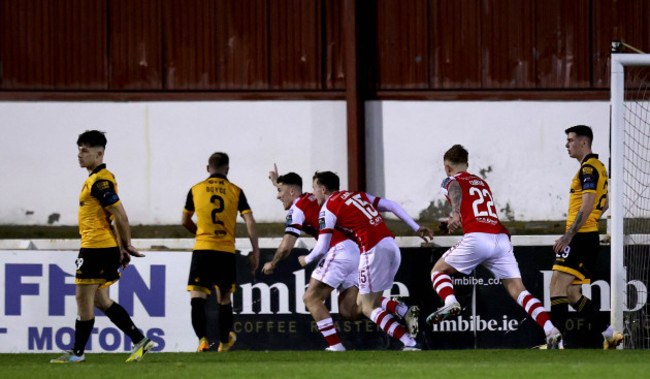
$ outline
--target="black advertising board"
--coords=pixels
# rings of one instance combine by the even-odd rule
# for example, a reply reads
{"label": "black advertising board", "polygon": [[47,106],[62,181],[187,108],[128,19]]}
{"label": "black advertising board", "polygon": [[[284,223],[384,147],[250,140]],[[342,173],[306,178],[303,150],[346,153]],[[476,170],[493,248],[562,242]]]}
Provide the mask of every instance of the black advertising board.
{"label": "black advertising board", "polygon": [[[432,328],[423,323],[426,316],[442,304],[432,288],[429,269],[448,248],[402,248],[402,262],[390,294],[410,305],[417,304],[421,309],[419,342],[427,349],[522,348],[529,348],[544,343],[544,332],[507,293],[500,282],[487,270],[480,266],[471,276],[457,275],[453,278],[456,295],[464,309],[458,319],[445,321]],[[327,346],[301,299],[310,278],[312,267],[302,268],[297,261],[297,256],[308,253],[303,249],[295,249],[288,258],[280,263],[272,275],[265,275],[258,271],[254,278],[249,271],[244,257],[238,255],[238,286],[233,298],[235,317],[234,329],[238,335],[237,349],[252,350],[321,350]],[[515,252],[525,287],[549,309],[549,286],[554,255],[550,246],[515,246]],[[343,343],[349,350],[400,349],[402,344],[387,336],[369,320],[353,322],[342,320],[335,305],[332,314]],[[591,298],[601,310],[601,317],[609,317],[609,246],[602,246],[597,253],[600,264],[591,287]],[[566,343],[573,347],[601,347],[602,340],[598,333],[590,330],[590,325],[571,312],[565,336]],[[208,319],[214,321],[208,333],[213,337],[217,335],[215,319],[219,311],[212,298],[208,305]],[[261,249],[260,267],[272,257],[274,250]],[[331,299],[325,303],[331,309]]]}

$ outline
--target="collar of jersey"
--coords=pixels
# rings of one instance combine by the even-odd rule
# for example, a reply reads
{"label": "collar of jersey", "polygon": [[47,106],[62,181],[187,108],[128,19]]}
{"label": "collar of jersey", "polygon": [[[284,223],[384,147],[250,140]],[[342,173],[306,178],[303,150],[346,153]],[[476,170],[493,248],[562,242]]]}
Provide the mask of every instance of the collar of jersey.
{"label": "collar of jersey", "polygon": [[582,162],[586,162],[587,161],[591,158],[599,159],[598,158],[598,154],[591,153],[587,155],[586,155]]}
{"label": "collar of jersey", "polygon": [[106,164],[102,164],[98,166],[88,175],[90,176],[97,173],[103,169],[107,168],[106,167]]}
{"label": "collar of jersey", "polygon": [[228,180],[226,176],[218,173],[217,173],[210,175],[210,178],[219,178],[223,179]]}

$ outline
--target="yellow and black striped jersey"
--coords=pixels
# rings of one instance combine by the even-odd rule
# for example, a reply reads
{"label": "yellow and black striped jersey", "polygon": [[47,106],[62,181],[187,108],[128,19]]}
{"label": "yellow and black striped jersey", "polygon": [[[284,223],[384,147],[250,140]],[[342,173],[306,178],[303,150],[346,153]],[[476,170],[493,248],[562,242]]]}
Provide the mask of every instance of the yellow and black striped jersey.
{"label": "yellow and black striped jersey", "polygon": [[242,189],[228,181],[224,175],[214,174],[207,179],[193,186],[188,194],[184,211],[190,213],[196,212],[197,218],[197,229],[194,250],[215,250],[235,253],[235,229],[237,213],[239,211],[241,215],[252,212]]}
{"label": "yellow and black striped jersey", "polygon": [[117,194],[117,185],[113,174],[106,169],[106,165],[102,164],[93,170],[83,185],[80,196],[79,203],[79,230],[81,237],[81,248],[106,248],[118,246],[111,225],[113,216],[105,208],[120,204],[120,200]]}
{"label": "yellow and black striped jersey", "polygon": [[589,154],[584,159],[578,172],[572,181],[570,192],[570,196],[566,231],[574,223],[576,216],[582,204],[582,194],[588,192],[592,192],[596,194],[596,201],[594,205],[594,209],[590,213],[586,222],[578,232],[592,232],[598,230],[597,220],[601,217],[608,195],[608,179],[606,167],[598,160],[598,154]]}

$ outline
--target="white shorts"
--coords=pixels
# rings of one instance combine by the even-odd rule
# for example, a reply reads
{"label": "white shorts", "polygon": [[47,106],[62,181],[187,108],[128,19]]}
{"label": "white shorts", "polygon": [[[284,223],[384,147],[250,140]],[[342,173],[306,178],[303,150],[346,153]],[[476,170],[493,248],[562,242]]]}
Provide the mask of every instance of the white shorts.
{"label": "white shorts", "polygon": [[358,267],[358,271],[359,293],[364,294],[381,292],[392,288],[395,276],[399,268],[401,260],[400,250],[395,241],[392,237],[386,237],[371,249],[366,252],[361,254]]}
{"label": "white shorts", "polygon": [[459,243],[444,253],[442,257],[444,261],[461,273],[466,275],[471,273],[479,264],[482,265],[492,272],[497,279],[501,279],[522,278],[518,266],[518,264],[513,253],[513,246],[507,234],[503,234],[480,233],[477,232],[465,234]]}
{"label": "white shorts", "polygon": [[311,277],[332,287],[342,292],[346,289],[357,285],[357,271],[359,263],[359,257],[360,251],[358,245],[354,242],[350,240],[345,240],[330,248],[323,258],[319,262],[317,266],[312,273]]}

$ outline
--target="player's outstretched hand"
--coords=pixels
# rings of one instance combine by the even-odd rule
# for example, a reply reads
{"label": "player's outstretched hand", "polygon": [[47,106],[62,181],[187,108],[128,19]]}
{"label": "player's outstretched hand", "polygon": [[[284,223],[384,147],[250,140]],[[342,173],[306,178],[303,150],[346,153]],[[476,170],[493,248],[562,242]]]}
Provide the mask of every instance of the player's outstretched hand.
{"label": "player's outstretched hand", "polygon": [[434,238],[434,234],[432,230],[427,227],[422,226],[418,229],[417,234],[426,242],[433,239]]}
{"label": "player's outstretched hand", "polygon": [[307,263],[305,259],[306,255],[302,255],[298,257],[298,260],[301,266],[303,267],[307,266]]}
{"label": "player's outstretched hand", "polygon": [[130,262],[131,258],[130,254],[128,253],[126,249],[120,248],[120,254],[121,252],[120,261],[120,266],[121,266],[123,270],[127,268]]}
{"label": "player's outstretched hand", "polygon": [[255,271],[258,269],[259,265],[259,252],[255,253],[256,252],[251,252],[248,256],[248,263],[251,270],[252,275],[255,275]]}
{"label": "player's outstretched hand", "polygon": [[447,226],[450,234],[454,232],[455,230],[463,228],[462,227],[462,223],[460,218],[460,214],[456,211],[454,211],[449,217],[447,221]]}
{"label": "player's outstretched hand", "polygon": [[269,172],[269,179],[272,181],[273,185],[277,187],[278,183],[277,184],[277,179],[279,176],[277,165],[274,162],[274,170]]}
{"label": "player's outstretched hand", "polygon": [[269,275],[273,273],[275,267],[274,266],[272,263],[273,262],[269,262],[265,263],[262,269],[262,273]]}
{"label": "player's outstretched hand", "polygon": [[145,257],[145,255],[139,252],[136,248],[131,245],[128,245],[125,249],[128,253],[130,256],[139,257]]}
{"label": "player's outstretched hand", "polygon": [[568,246],[571,241],[571,240],[566,234],[561,237],[555,241],[553,248],[555,253],[559,253],[561,252]]}
{"label": "player's outstretched hand", "polygon": [[120,262],[122,269],[126,269],[128,266],[131,260],[131,256],[138,257],[144,257],[145,255],[141,253],[131,245],[128,245],[128,246],[124,248],[120,248],[121,257]]}

